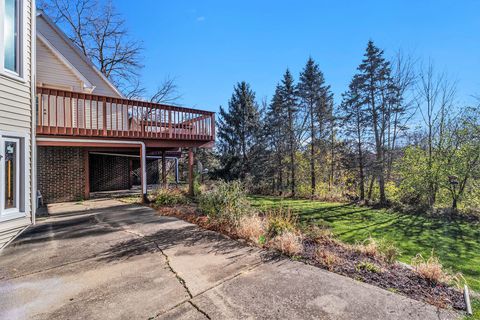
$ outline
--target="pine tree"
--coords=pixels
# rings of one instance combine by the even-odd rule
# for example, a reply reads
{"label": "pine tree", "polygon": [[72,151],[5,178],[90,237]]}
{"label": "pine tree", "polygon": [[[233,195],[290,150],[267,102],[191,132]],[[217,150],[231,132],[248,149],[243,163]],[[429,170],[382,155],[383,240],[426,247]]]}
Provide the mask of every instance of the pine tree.
{"label": "pine tree", "polygon": [[261,125],[258,105],[255,99],[255,94],[246,82],[241,82],[234,87],[234,91],[228,105],[228,111],[220,106],[220,118],[218,122],[218,128],[219,148],[221,155],[220,159],[224,170],[224,177],[228,179],[244,179],[251,170],[258,155],[255,147],[261,136]]}
{"label": "pine tree", "polygon": [[369,41],[362,62],[358,68],[359,73],[358,78],[358,82],[359,91],[362,96],[363,101],[368,105],[370,122],[370,127],[372,128],[374,140],[376,161],[375,166],[375,173],[378,180],[380,195],[380,203],[385,204],[387,200],[385,193],[385,134],[390,116],[389,107],[391,97],[394,90],[392,81],[390,64],[384,57],[384,52],[375,46],[373,41]]}
{"label": "pine tree", "polygon": [[291,196],[295,196],[296,192],[296,167],[295,158],[298,147],[298,130],[297,123],[299,111],[297,92],[292,75],[288,69],[287,69],[284,75],[281,83],[278,88],[278,92],[281,103],[280,107],[282,111],[280,112],[286,115],[286,125],[288,144],[288,151],[290,158],[290,182]]}
{"label": "pine tree", "polygon": [[351,138],[354,141],[357,158],[358,173],[360,194],[360,200],[365,200],[365,176],[364,167],[365,167],[364,160],[364,142],[367,124],[367,110],[365,110],[365,104],[359,91],[359,80],[358,76],[353,78],[349,85],[349,88],[347,92],[343,94],[343,99],[339,109],[339,120],[342,125],[342,129],[346,136]]}
{"label": "pine tree", "polygon": [[265,128],[272,151],[273,157],[272,165],[275,177],[273,187],[273,192],[277,191],[281,193],[284,191],[284,169],[285,165],[284,161],[284,157],[288,147],[287,141],[284,137],[288,136],[288,131],[285,125],[285,119],[288,117],[282,101],[282,97],[280,91],[280,85],[276,85],[275,93],[268,108],[265,124]]}
{"label": "pine tree", "polygon": [[310,156],[310,160],[311,194],[314,195],[316,188],[316,178],[315,161],[317,142],[321,137],[325,126],[325,122],[328,118],[328,106],[333,98],[330,92],[330,87],[325,85],[324,75],[320,70],[318,66],[311,57],[310,57],[300,75],[298,87],[298,96],[299,94],[301,104],[305,112],[306,120],[309,124]]}

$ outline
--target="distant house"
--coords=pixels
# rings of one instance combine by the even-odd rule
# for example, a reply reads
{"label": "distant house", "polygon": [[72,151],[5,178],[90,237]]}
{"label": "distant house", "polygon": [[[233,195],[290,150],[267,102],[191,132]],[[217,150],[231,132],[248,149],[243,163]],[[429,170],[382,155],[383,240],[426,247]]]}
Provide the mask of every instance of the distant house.
{"label": "distant house", "polygon": [[193,189],[193,147],[212,147],[216,128],[213,112],[127,99],[121,93],[95,66],[67,36],[41,11],[35,12],[32,0],[2,0],[0,4],[0,97],[0,250],[29,225],[35,222],[35,209],[40,198],[46,203],[89,199],[91,191],[102,191],[128,189],[139,182],[142,195],[146,196],[148,183],[166,183],[165,163],[168,157],[177,158],[183,148],[188,149],[189,161],[189,185]]}

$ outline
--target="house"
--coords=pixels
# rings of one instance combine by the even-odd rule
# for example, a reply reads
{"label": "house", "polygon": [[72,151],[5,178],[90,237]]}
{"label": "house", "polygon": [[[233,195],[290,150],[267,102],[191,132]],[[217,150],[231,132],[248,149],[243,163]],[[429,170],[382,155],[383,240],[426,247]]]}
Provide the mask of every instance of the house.
{"label": "house", "polygon": [[177,159],[183,150],[188,150],[189,186],[193,191],[193,148],[212,147],[215,135],[215,121],[213,112],[127,99],[94,65],[64,33],[41,11],[35,12],[32,0],[2,0],[0,4],[0,43],[5,44],[0,55],[0,97],[1,179],[0,192],[2,196],[0,222],[0,249],[34,221],[38,194],[45,203],[89,199],[91,191],[130,189],[136,180],[133,175],[136,171],[142,195],[146,199],[147,183],[157,183],[161,175],[161,183],[166,183],[166,162],[168,158]]}
{"label": "house", "polygon": [[34,222],[35,216],[35,169],[34,165],[35,159],[35,125],[35,79],[34,75],[35,65],[34,52],[35,44],[35,12],[32,0],[2,0],[0,4],[0,248],[4,247],[8,242],[28,226]]}

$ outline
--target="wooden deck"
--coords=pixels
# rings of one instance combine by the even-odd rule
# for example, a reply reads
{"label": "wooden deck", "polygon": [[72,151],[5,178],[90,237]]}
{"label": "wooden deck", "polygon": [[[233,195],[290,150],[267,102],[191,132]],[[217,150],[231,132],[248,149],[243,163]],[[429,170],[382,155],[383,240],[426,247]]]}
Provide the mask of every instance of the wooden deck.
{"label": "wooden deck", "polygon": [[206,143],[213,142],[215,138],[215,114],[212,112],[142,101],[117,98],[105,96],[37,87],[37,135],[46,137],[53,136],[87,138],[114,138],[144,140],[161,140],[173,146],[177,141],[181,147],[183,141]]}

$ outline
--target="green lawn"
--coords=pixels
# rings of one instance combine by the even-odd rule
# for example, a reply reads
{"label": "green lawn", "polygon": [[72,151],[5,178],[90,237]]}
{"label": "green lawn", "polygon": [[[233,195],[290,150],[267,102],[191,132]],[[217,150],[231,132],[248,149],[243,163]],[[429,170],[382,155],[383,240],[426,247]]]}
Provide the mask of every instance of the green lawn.
{"label": "green lawn", "polygon": [[470,287],[478,292],[480,288],[480,226],[464,222],[445,221],[418,216],[390,212],[386,210],[380,210],[354,206],[349,204],[320,202],[316,201],[283,199],[275,197],[251,196],[250,200],[254,206],[262,210],[274,207],[280,207],[289,208],[299,215],[300,221],[304,222],[308,221],[327,224],[338,238],[349,243],[361,242],[371,236],[377,239],[385,238],[394,241],[402,252],[401,261],[408,263],[419,252],[425,257],[429,257],[432,250],[438,255],[443,265],[455,272],[460,271],[467,280]]}

